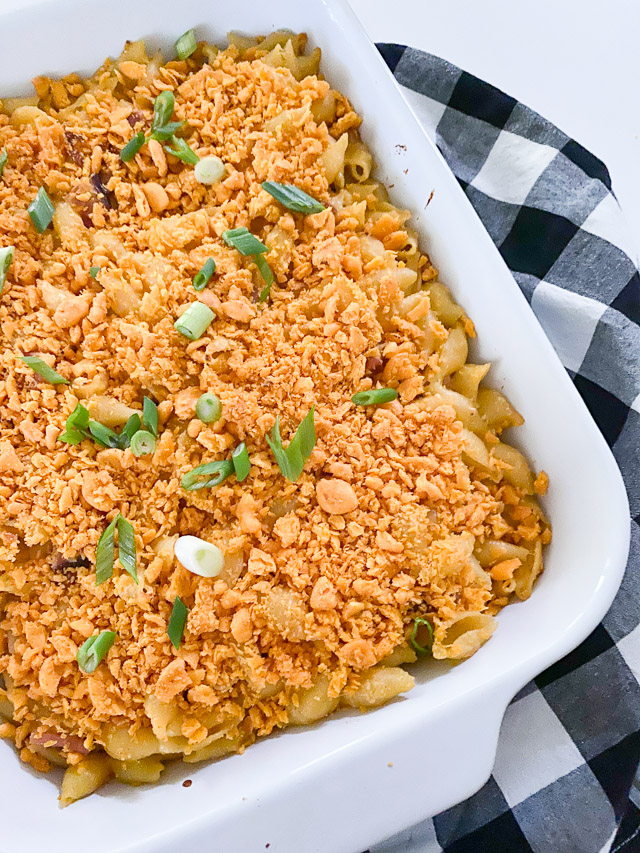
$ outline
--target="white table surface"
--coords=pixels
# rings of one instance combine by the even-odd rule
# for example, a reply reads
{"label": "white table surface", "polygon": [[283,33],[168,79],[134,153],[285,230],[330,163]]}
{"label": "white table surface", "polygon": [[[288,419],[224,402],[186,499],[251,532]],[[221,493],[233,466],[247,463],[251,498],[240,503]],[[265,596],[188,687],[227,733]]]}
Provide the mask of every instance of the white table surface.
{"label": "white table surface", "polygon": [[634,236],[636,248],[640,253],[640,68],[638,42],[640,27],[640,0],[535,0],[349,0],[372,40],[406,44],[436,54],[495,85],[540,113],[605,162],[612,177],[613,187]]}

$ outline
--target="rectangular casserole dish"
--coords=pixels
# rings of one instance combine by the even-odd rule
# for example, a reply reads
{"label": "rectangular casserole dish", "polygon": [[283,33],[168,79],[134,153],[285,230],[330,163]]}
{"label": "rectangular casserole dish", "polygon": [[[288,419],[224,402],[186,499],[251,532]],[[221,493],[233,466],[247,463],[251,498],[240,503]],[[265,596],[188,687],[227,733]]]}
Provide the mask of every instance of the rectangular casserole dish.
{"label": "rectangular casserole dish", "polygon": [[418,682],[411,694],[369,714],[341,713],[310,729],[292,729],[253,745],[246,753],[209,765],[171,767],[156,787],[133,789],[111,786],[61,812],[54,783],[23,766],[11,746],[0,742],[0,772],[3,783],[4,830],[0,848],[5,853],[47,850],[51,853],[79,853],[89,847],[96,853],[158,853],[212,849],[232,853],[353,853],[470,795],[481,786],[491,772],[502,715],[510,699],[529,679],[583,641],[606,611],[620,583],[628,549],[628,509],[622,481],[612,456],[508,270],[451,173],[425,135],[372,44],[343,0],[275,0],[260,4],[247,0],[213,6],[203,0],[137,0],[47,0],[0,14],[6,47],[0,75],[0,95],[26,95],[33,75],[93,71],[107,55],[117,55],[127,39],[145,38],[151,46],[171,50],[176,37],[194,25],[200,38],[220,43],[229,29],[259,34],[282,28],[305,32],[323,50],[322,70],[332,84],[347,95],[364,118],[362,133],[377,159],[379,179],[393,187],[392,199],[411,210],[424,247],[477,327],[478,339],[472,358],[493,362],[489,385],[504,389],[527,420],[518,437],[534,466],[548,471],[552,485],[545,506],[555,528],[543,575],[529,600],[505,609],[495,636],[472,659],[455,668],[427,663],[413,667]]}

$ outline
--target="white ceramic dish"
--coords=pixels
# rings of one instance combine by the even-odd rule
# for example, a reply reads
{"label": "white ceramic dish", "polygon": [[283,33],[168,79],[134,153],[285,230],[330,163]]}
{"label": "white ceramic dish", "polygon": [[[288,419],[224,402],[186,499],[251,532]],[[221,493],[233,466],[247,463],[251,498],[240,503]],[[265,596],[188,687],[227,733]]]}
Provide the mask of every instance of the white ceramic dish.
{"label": "white ceramic dish", "polygon": [[[195,24],[199,35],[220,43],[229,29],[258,33],[284,27],[304,31],[323,49],[323,70],[332,84],[346,93],[365,117],[364,135],[379,161],[379,174],[400,204],[411,209],[427,250],[477,326],[479,341],[474,358],[493,361],[492,383],[503,388],[527,419],[518,436],[536,465],[549,471],[552,486],[545,505],[554,525],[554,540],[547,553],[547,569],[529,601],[505,608],[493,639],[467,662],[453,669],[427,665],[414,667],[418,683],[408,696],[370,714],[341,713],[310,729],[288,731],[252,746],[244,755],[199,767],[175,764],[156,787],[133,789],[113,785],[63,811],[58,810],[56,780],[38,776],[20,763],[12,747],[0,743],[3,826],[0,847],[3,853],[80,853],[170,853],[208,849],[229,853],[358,853],[371,844],[470,795],[484,783],[492,768],[501,720],[508,701],[532,677],[576,646],[596,625],[609,606],[621,580],[628,548],[628,510],[625,492],[614,460],[519,290],[451,173],[426,137],[378,55],[343,0],[242,0],[216,5],[207,0],[50,0],[0,16],[4,47],[0,78],[0,94],[26,94],[28,79],[40,73],[90,72],[108,55],[117,55],[126,39],[141,38],[168,49],[178,35]],[[188,789],[180,784],[188,777],[194,781]]]}

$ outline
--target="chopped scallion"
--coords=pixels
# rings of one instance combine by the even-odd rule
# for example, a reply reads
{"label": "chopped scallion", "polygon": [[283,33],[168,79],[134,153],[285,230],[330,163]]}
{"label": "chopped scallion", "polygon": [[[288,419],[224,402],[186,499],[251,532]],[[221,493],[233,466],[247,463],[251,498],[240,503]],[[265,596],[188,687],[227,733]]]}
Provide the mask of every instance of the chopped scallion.
{"label": "chopped scallion", "polygon": [[118,532],[118,557],[123,568],[137,583],[135,534],[133,526],[128,520],[118,513],[101,535],[98,544],[96,552],[96,585],[100,585],[112,577],[115,555],[115,546],[114,542],[116,527]]}
{"label": "chopped scallion", "polygon": [[36,196],[28,208],[29,215],[36,229],[39,233],[43,233],[52,221],[54,210],[54,206],[44,187],[40,187]]}
{"label": "chopped scallion", "polygon": [[222,160],[216,156],[208,156],[200,159],[196,165],[194,171],[194,175],[197,181],[205,185],[211,185],[219,183],[226,174],[226,168]]}
{"label": "chopped scallion", "polygon": [[76,445],[89,436],[88,428],[89,430],[90,415],[88,410],[79,402],[72,413],[68,416],[63,433],[58,438],[58,440],[72,445]]}
{"label": "chopped scallion", "polygon": [[0,248],[0,292],[1,294],[6,280],[7,272],[13,261],[15,251],[14,246],[8,246],[6,247]]}
{"label": "chopped scallion", "polygon": [[115,557],[114,549],[115,529],[117,525],[119,513],[110,523],[100,536],[97,546],[96,553],[96,585],[100,585],[112,577]]}
{"label": "chopped scallion", "polygon": [[225,230],[222,235],[223,240],[231,247],[237,249],[242,255],[253,255],[268,252],[271,250],[263,243],[244,226],[238,228]]}
{"label": "chopped scallion", "polygon": [[125,570],[133,579],[138,584],[138,579],[136,567],[136,556],[135,533],[133,525],[125,518],[121,515],[118,515],[118,555],[121,565]]}
{"label": "chopped scallion", "polygon": [[238,250],[243,255],[253,255],[255,263],[265,282],[265,286],[260,293],[258,301],[263,302],[268,298],[271,287],[274,281],[273,273],[263,255],[271,250],[244,226],[234,229],[229,229],[223,232],[222,236],[227,245]]}
{"label": "chopped scallion", "polygon": [[129,447],[132,438],[141,427],[141,417],[135,412],[127,421],[121,431],[119,437],[119,447],[123,450]]}
{"label": "chopped scallion", "polygon": [[184,60],[188,58],[197,49],[197,43],[194,30],[192,28],[186,32],[176,41],[175,46],[176,52],[179,59]]}
{"label": "chopped scallion", "polygon": [[67,420],[64,431],[57,439],[76,446],[83,440],[92,437],[100,447],[125,450],[129,446],[132,436],[141,429],[141,420],[139,414],[135,413],[130,417],[119,434],[112,429],[90,418],[90,412],[79,402]]}
{"label": "chopped scallion", "polygon": [[273,273],[263,254],[258,254],[254,257],[254,261],[265,283],[265,287],[261,291],[259,295],[259,302],[261,303],[267,300],[269,296],[271,288],[274,282],[274,278]]}
{"label": "chopped scallion", "polygon": [[289,481],[294,482],[298,479],[316,443],[316,437],[314,421],[314,407],[312,407],[299,426],[292,440],[285,449],[282,444],[279,425],[279,417],[277,417],[270,434],[266,436],[266,440],[282,473]]}
{"label": "chopped scallion", "polygon": [[[431,650],[433,642],[433,629],[431,624],[426,618],[418,617],[414,621],[409,641],[410,645],[418,655],[423,655],[428,654]],[[426,629],[428,645],[423,644],[418,641],[418,635],[421,628]]]}
{"label": "chopped scallion", "polygon": [[200,338],[213,320],[215,316],[214,312],[206,305],[197,301],[190,304],[183,314],[178,319],[174,324],[175,329],[190,340],[196,340]]}
{"label": "chopped scallion", "polygon": [[221,573],[224,567],[224,554],[216,545],[198,537],[190,535],[178,537],[174,547],[174,555],[184,568],[196,575],[209,578],[216,577]]}
{"label": "chopped scallion", "polygon": [[102,267],[98,266],[91,266],[89,270],[89,274],[93,279],[97,279],[97,277]]}
{"label": "chopped scallion", "polygon": [[177,141],[177,137],[173,135],[186,123],[183,121],[178,121],[174,122],[170,122],[150,132],[149,139],[152,139],[165,142],[169,140]]}
{"label": "chopped scallion", "polygon": [[103,447],[117,449],[121,444],[119,435],[112,429],[96,421],[91,419],[88,425],[89,433],[94,439],[96,443]]}
{"label": "chopped scallion", "polygon": [[293,185],[280,183],[271,181],[264,181],[261,186],[267,192],[277,201],[290,210],[307,215],[321,212],[326,209],[321,203],[302,190]]}
{"label": "chopped scallion", "polygon": [[[139,414],[135,413],[131,415],[119,434],[112,429],[90,418],[89,411],[79,402],[67,420],[64,431],[57,439],[73,445],[79,444],[83,439],[92,438],[100,447],[124,450],[129,447],[134,436],[141,431],[142,422]],[[151,426],[157,432],[157,408],[150,400],[146,405],[142,415],[147,418],[146,424]],[[153,433],[151,437],[156,441]],[[154,414],[150,407],[155,409]]]}
{"label": "chopped scallion", "polygon": [[170,122],[175,106],[175,97],[172,91],[166,89],[156,97],[154,103],[154,115],[151,128],[152,133],[164,127]]}
{"label": "chopped scallion", "polygon": [[196,405],[196,415],[201,422],[206,423],[213,423],[220,419],[222,412],[222,404],[218,397],[212,393],[204,393],[199,398]]}
{"label": "chopped scallion", "polygon": [[184,475],[181,480],[181,485],[185,490],[190,491],[216,487],[234,473],[234,466],[231,460],[222,460],[203,464],[193,469]]}
{"label": "chopped scallion", "polygon": [[124,162],[128,162],[132,160],[140,150],[145,142],[145,135],[143,131],[138,131],[120,151],[120,159]]}
{"label": "chopped scallion", "polygon": [[156,439],[152,434],[152,433],[145,430],[140,430],[132,436],[130,446],[132,451],[136,457],[153,453],[156,447]]}
{"label": "chopped scallion", "polygon": [[93,673],[104,658],[114,643],[117,636],[115,632],[111,631],[104,631],[87,639],[79,649],[77,653],[76,659],[81,670],[88,674]]}
{"label": "chopped scallion", "polygon": [[22,361],[36,373],[44,379],[52,384],[69,384],[69,381],[59,374],[55,369],[51,367],[39,357],[35,356],[19,356],[20,360]]}
{"label": "chopped scallion", "polygon": [[173,606],[167,629],[167,633],[174,648],[178,649],[181,644],[187,620],[188,613],[188,609],[179,596],[176,596]]}
{"label": "chopped scallion", "polygon": [[206,286],[216,269],[216,265],[213,258],[208,258],[203,266],[193,279],[193,286],[196,291],[202,291]]}
{"label": "chopped scallion", "polygon": [[164,149],[170,154],[187,164],[196,165],[199,161],[199,157],[187,143],[184,139],[171,135],[171,142],[174,147],[165,144]]}
{"label": "chopped scallion", "polygon": [[232,453],[231,457],[237,481],[241,482],[245,480],[249,474],[251,465],[250,458],[245,443],[243,442],[237,446]]}
{"label": "chopped scallion", "polygon": [[144,397],[143,402],[143,422],[145,427],[154,437],[158,437],[158,429],[159,415],[157,406],[149,397]]}
{"label": "chopped scallion", "polygon": [[134,413],[128,420],[119,434],[110,428],[94,420],[89,420],[89,432],[94,439],[100,446],[109,448],[125,450],[129,446],[131,438],[141,427],[140,415]]}
{"label": "chopped scallion", "polygon": [[8,153],[6,147],[0,153],[0,178],[3,173],[8,160]]}
{"label": "chopped scallion", "polygon": [[359,392],[353,395],[351,399],[354,404],[364,406],[372,406],[384,404],[397,399],[398,393],[396,389],[388,388],[382,388]]}

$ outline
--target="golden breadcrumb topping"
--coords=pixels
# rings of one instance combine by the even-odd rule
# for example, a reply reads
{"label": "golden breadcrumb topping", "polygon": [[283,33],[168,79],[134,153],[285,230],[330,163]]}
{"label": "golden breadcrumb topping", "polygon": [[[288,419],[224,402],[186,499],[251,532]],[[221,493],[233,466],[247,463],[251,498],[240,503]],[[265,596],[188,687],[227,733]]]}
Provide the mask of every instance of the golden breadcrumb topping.
{"label": "golden breadcrumb topping", "polygon": [[[0,182],[0,245],[16,247],[0,300],[2,378],[0,382],[0,668],[6,687],[0,708],[13,720],[0,729],[37,769],[46,769],[57,748],[72,765],[87,751],[108,743],[109,731],[159,728],[152,702],[172,705],[173,723],[164,734],[180,752],[222,731],[237,747],[288,723],[302,690],[325,678],[329,697],[357,690],[364,672],[404,647],[418,615],[435,630],[434,655],[461,658],[449,629],[464,615],[495,614],[515,590],[525,598],[541,566],[538,546],[551,535],[530,487],[505,475],[514,464],[498,454],[500,428],[522,419],[490,422],[471,393],[475,422],[465,422],[456,389],[470,374],[443,371],[445,344],[452,335],[475,335],[469,318],[442,319],[433,300],[437,271],[420,251],[409,264],[401,259],[411,233],[407,213],[384,201],[383,190],[344,169],[329,183],[324,155],[344,133],[357,145],[359,118],[325,80],[267,64],[259,47],[252,50],[196,51],[187,61],[154,62],[132,50],[117,62],[107,62],[92,79],[36,80],[37,104],[8,105],[0,116],[0,146],[9,157]],[[160,423],[155,453],[139,456],[86,439],[74,446],[60,440],[67,419],[80,401],[103,424],[118,430],[148,396],[158,405]],[[225,163],[225,177],[215,185],[199,184],[193,169],[152,139],[127,163],[119,153],[136,132],[150,129],[155,98],[168,89],[175,95],[174,120],[187,122],[178,133],[200,157],[216,155]],[[100,535],[118,512],[134,526],[139,584],[117,562],[112,579],[96,585],[96,548]],[[297,482],[284,478],[264,437],[279,416],[285,446],[313,405],[317,442]],[[231,476],[216,488],[185,491],[180,478],[199,464],[225,459],[241,441],[247,445],[252,467],[243,483]],[[173,556],[175,539],[188,533],[215,544],[226,554],[222,575],[204,579],[185,570]],[[252,256],[244,256],[222,239],[223,231],[243,226],[266,244],[275,282],[266,301],[257,300],[264,283]],[[327,207],[311,216],[289,211],[260,187],[263,180],[294,184]],[[88,637],[107,630],[117,633],[113,646],[93,674],[82,671],[75,656]],[[199,339],[190,342],[173,324],[195,300],[213,309],[214,319]],[[54,225],[38,234],[26,210],[42,186],[55,205]],[[184,636],[177,650],[166,632],[174,601],[178,594],[189,610]],[[397,388],[399,399],[379,407],[354,405],[351,396],[374,387]],[[196,400],[209,391],[222,402],[222,418],[207,425],[195,416]],[[36,354],[70,382],[53,386],[19,359]],[[217,269],[201,293],[191,283],[209,257]],[[479,437],[490,461],[481,464],[469,447]],[[534,490],[545,492],[547,476],[540,474]],[[318,107],[332,101],[328,120]]]}

